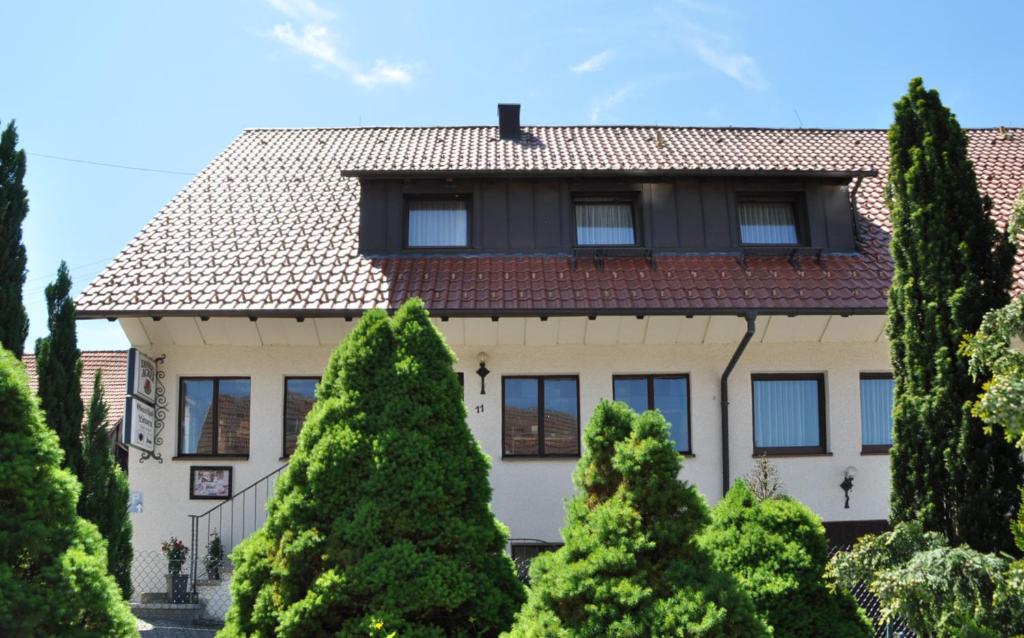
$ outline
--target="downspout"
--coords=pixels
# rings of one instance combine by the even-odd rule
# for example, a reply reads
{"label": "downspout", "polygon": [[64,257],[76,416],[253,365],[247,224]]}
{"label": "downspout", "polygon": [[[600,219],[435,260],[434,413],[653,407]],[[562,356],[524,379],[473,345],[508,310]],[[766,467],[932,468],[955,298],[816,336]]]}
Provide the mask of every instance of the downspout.
{"label": "downspout", "polygon": [[729,378],[735,366],[744,352],[755,332],[757,311],[750,311],[745,314],[747,325],[746,332],[728,363],[721,377],[720,396],[721,410],[722,446],[722,465],[723,497],[728,492],[730,485],[729,438],[729,415],[728,384]]}

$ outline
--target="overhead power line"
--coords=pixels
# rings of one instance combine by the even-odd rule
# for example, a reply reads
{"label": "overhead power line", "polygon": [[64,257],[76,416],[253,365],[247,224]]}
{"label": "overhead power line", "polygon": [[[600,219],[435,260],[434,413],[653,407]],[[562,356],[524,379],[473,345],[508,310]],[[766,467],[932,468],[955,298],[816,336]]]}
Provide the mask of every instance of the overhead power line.
{"label": "overhead power line", "polygon": [[94,161],[32,152],[28,152],[27,155],[38,157],[76,163],[119,169],[168,174],[190,176],[195,174],[189,172],[134,166]]}

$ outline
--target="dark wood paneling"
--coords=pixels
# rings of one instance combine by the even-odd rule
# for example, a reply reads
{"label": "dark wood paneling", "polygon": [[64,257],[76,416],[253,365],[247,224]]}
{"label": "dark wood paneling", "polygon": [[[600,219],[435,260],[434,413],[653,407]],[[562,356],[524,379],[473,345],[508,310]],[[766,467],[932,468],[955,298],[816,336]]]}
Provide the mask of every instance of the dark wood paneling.
{"label": "dark wood paneling", "polygon": [[677,250],[679,246],[677,215],[675,200],[675,189],[673,183],[655,183],[649,185],[649,195],[650,196],[648,234],[653,249]]}
{"label": "dark wood paneling", "polygon": [[561,231],[561,221],[565,214],[560,205],[559,181],[545,180],[537,182],[534,186],[534,224],[536,248],[540,250],[560,250],[563,246],[563,235]]}
{"label": "dark wood paneling", "polygon": [[508,186],[508,248],[518,251],[527,251],[534,250],[536,245],[535,234],[533,184],[526,182],[510,182]]}
{"label": "dark wood paneling", "polygon": [[388,248],[386,222],[388,207],[388,190],[385,184],[378,182],[369,182],[363,184],[361,191],[360,216],[360,249],[366,253],[385,252]]}
{"label": "dark wood paneling", "polygon": [[[825,531],[830,545],[837,546],[847,546],[852,545],[862,536],[869,534],[879,534],[891,530],[888,520],[867,520],[824,522]],[[842,497],[841,491],[837,490],[838,494],[837,499]],[[855,498],[856,491],[851,492],[851,498]]]}
{"label": "dark wood paneling", "polygon": [[702,208],[702,201],[700,185],[696,180],[674,182],[674,188],[679,249],[683,251],[700,251],[705,249],[706,245],[704,220],[705,212]]}
{"label": "dark wood paneling", "polygon": [[621,193],[635,199],[642,245],[663,252],[726,252],[739,250],[735,203],[737,193],[789,193],[797,197],[803,210],[808,246],[846,253],[855,250],[853,218],[847,194],[842,185],[791,180],[736,180],[691,178],[668,181],[637,182],[551,179],[364,180],[361,201],[361,250],[372,253],[402,253],[405,237],[405,203],[407,196],[458,193],[471,196],[471,246],[465,252],[571,253],[575,240],[575,222],[572,201],[574,193]]}
{"label": "dark wood paneling", "polygon": [[827,226],[829,239],[829,250],[840,252],[853,252],[856,248],[852,211],[846,187],[838,185],[826,185],[819,188],[820,197]]}
{"label": "dark wood paneling", "polygon": [[507,192],[508,184],[504,181],[485,183],[482,187],[482,199],[479,216],[482,233],[481,249],[485,251],[501,251],[507,249],[509,232],[508,219],[508,196]]}
{"label": "dark wood paneling", "polygon": [[713,251],[722,251],[732,249],[738,240],[733,238],[731,219],[735,216],[735,207],[730,205],[728,194],[723,182],[717,181],[706,181],[701,183],[701,194],[704,222],[705,249]]}

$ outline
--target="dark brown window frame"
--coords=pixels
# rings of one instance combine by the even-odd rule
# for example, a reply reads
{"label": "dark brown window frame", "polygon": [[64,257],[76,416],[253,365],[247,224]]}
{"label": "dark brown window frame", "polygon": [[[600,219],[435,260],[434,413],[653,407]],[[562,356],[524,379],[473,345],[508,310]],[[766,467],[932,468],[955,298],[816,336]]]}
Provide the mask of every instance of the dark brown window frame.
{"label": "dark brown window frame", "polygon": [[[826,416],[827,412],[826,401],[825,374],[821,373],[761,373],[751,375],[751,410],[752,428],[751,432],[755,455],[780,456],[797,456],[801,455],[814,456],[827,455],[827,433]],[[812,380],[817,382],[818,390],[819,446],[758,447],[756,443],[757,420],[756,405],[755,383],[759,381],[796,381],[799,380]]]}
{"label": "dark brown window frame", "polygon": [[[252,416],[252,378],[245,376],[185,376],[179,377],[178,406],[178,436],[177,455],[173,458],[190,459],[210,458],[247,460],[251,450],[244,454],[230,453],[221,453],[217,452],[219,433],[219,408],[218,401],[220,381],[243,380],[249,381],[250,387],[250,447],[251,449]],[[188,453],[182,452],[183,432],[184,403],[185,399],[184,384],[188,381],[210,381],[214,383],[212,404],[214,433],[212,437],[213,443],[213,453]]]}
{"label": "dark brown window frame", "polygon": [[296,376],[284,376],[283,389],[284,391],[282,405],[282,455],[280,460],[286,460],[293,454],[287,451],[287,407],[288,385],[289,381],[295,381],[316,380],[318,385],[322,380],[322,376],[307,375],[305,376],[300,375]]}
{"label": "dark brown window frame", "polygon": [[[501,378],[501,441],[502,459],[522,459],[579,458],[581,450],[580,384],[578,375],[506,375]],[[538,411],[537,454],[507,454],[505,444],[505,406],[506,381],[514,379],[532,379],[538,383]],[[577,445],[575,454],[545,454],[544,449],[544,380],[573,380],[576,384],[576,439]]]}
{"label": "dark brown window frame", "polygon": [[[640,248],[644,246],[641,218],[638,202],[639,195],[636,191],[601,192],[575,191],[570,194],[570,213],[572,220],[572,246],[576,249],[593,250],[623,248]],[[634,239],[633,244],[580,244],[578,238],[578,222],[576,210],[576,204],[586,202],[616,204],[629,204],[631,211],[631,218],[633,223]]]}
{"label": "dark brown window frame", "polygon": [[[413,252],[437,252],[442,253],[466,251],[473,249],[473,199],[471,193],[454,193],[442,192],[440,193],[427,193],[405,194],[403,202],[403,213],[402,246],[403,250]],[[410,246],[409,241],[409,223],[412,204],[417,201],[437,201],[440,200],[448,200],[466,202],[466,241],[464,245],[418,246]]]}
{"label": "dark brown window frame", "polygon": [[618,400],[615,396],[615,380],[631,380],[642,379],[647,380],[648,409],[657,409],[654,399],[654,379],[686,379],[687,431],[688,450],[677,450],[682,456],[693,456],[692,423],[691,385],[689,373],[652,373],[650,374],[620,374],[612,376],[612,390],[613,400]]}
{"label": "dark brown window frame", "polygon": [[[735,212],[737,245],[742,248],[753,249],[773,249],[802,248],[810,245],[810,232],[805,193],[789,191],[742,191],[735,194]],[[783,203],[790,203],[793,210],[797,242],[793,244],[757,243],[745,243],[742,239],[742,221],[740,215],[740,205],[746,203]]]}
{"label": "dark brown window frame", "polygon": [[[861,455],[888,455],[892,446],[883,444],[863,444],[863,430],[862,428],[862,444]],[[891,373],[861,373],[859,377],[858,388],[858,398],[860,394],[859,382],[866,380],[894,380],[894,375]],[[863,411],[860,416],[863,420]],[[863,410],[863,405],[861,405],[861,410]]]}

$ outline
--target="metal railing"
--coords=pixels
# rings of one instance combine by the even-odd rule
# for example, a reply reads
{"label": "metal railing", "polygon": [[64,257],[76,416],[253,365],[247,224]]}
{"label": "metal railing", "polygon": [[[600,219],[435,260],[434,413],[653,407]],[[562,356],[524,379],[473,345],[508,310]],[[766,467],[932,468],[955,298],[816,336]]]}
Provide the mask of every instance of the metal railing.
{"label": "metal railing", "polygon": [[266,521],[267,513],[266,504],[273,495],[277,480],[282,472],[287,467],[286,463],[238,492],[228,499],[197,515],[191,515],[191,547],[190,558],[191,590],[196,591],[199,569],[201,562],[206,572],[215,571],[219,574],[223,560],[208,554],[208,547],[215,534],[220,540],[221,550],[225,558],[243,540],[261,527]]}

